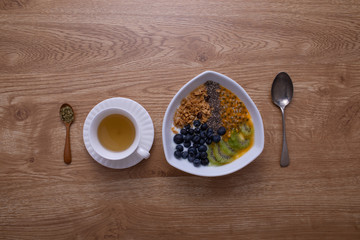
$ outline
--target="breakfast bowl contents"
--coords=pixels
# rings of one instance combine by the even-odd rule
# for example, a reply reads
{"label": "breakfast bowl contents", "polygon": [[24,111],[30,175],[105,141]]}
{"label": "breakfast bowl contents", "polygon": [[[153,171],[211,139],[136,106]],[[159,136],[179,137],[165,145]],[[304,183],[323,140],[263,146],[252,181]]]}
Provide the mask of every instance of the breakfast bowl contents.
{"label": "breakfast bowl contents", "polygon": [[264,143],[264,136],[262,120],[260,114],[255,105],[245,91],[236,82],[225,76],[215,72],[208,71],[199,75],[184,86],[175,96],[171,102],[165,114],[163,125],[163,139],[165,155],[167,160],[172,166],[189,173],[201,176],[218,176],[228,174],[238,170],[245,166],[255,159],[262,151]]}
{"label": "breakfast bowl contents", "polygon": [[[172,129],[175,135],[173,139],[176,146],[174,150],[174,156],[178,159],[186,159],[196,167],[212,165],[217,166],[229,163],[245,153],[250,148],[253,141],[253,126],[251,117],[242,101],[234,94],[229,90],[214,81],[208,81],[198,87],[182,100],[174,115],[174,126]],[[174,129],[181,129],[179,132]]]}

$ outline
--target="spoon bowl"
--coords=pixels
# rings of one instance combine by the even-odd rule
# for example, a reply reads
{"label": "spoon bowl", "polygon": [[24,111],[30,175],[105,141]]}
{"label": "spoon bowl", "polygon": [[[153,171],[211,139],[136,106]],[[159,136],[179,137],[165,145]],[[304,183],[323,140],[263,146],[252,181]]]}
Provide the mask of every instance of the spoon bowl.
{"label": "spoon bowl", "polygon": [[293,95],[293,85],[292,81],[290,77],[287,73],[283,72],[280,72],[275,78],[273,82],[271,92],[273,103],[279,107],[282,113],[283,133],[283,145],[281,157],[280,162],[281,167],[285,167],[289,165],[289,158],[287,144],[286,140],[285,121],[285,116],[284,111],[286,106],[291,102]]}

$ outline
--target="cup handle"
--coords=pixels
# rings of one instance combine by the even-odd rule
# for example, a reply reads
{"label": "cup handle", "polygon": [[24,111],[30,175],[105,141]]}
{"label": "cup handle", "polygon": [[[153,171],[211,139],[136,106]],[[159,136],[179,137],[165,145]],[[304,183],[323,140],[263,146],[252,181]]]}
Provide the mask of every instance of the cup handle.
{"label": "cup handle", "polygon": [[137,154],[143,158],[141,159],[148,159],[150,155],[150,153],[144,149],[140,147],[138,147],[136,151]]}

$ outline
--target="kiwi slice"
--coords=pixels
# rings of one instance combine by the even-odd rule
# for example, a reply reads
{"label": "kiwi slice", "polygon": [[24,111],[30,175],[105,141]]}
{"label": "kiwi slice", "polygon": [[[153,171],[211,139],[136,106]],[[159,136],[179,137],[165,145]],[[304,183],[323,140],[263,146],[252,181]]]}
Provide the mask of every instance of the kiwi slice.
{"label": "kiwi slice", "polygon": [[252,133],[252,129],[249,125],[245,124],[243,124],[240,126],[240,130],[242,134],[246,137],[250,136]]}
{"label": "kiwi slice", "polygon": [[244,133],[235,133],[229,138],[228,143],[229,145],[235,152],[245,148],[249,146],[250,142],[250,140],[245,138],[243,134]]}
{"label": "kiwi slice", "polygon": [[221,165],[221,163],[219,163],[214,155],[213,148],[214,147],[213,144],[210,146],[209,146],[207,151],[209,162],[213,165]]}
{"label": "kiwi slice", "polygon": [[224,164],[230,161],[231,157],[232,156],[229,156],[222,152],[220,148],[219,144],[216,144],[215,146],[214,144],[213,151],[216,161],[220,163],[220,164]]}
{"label": "kiwi slice", "polygon": [[230,147],[236,151],[238,148],[236,133],[234,132],[233,132],[228,140],[228,143]]}
{"label": "kiwi slice", "polygon": [[248,139],[244,139],[243,141],[239,142],[240,149],[244,149],[248,147],[250,144],[250,140]]}
{"label": "kiwi slice", "polygon": [[236,151],[235,151],[230,147],[228,143],[223,140],[222,139],[219,143],[220,148],[221,152],[223,152],[225,155],[232,156],[236,154]]}
{"label": "kiwi slice", "polygon": [[239,150],[240,148],[241,150],[241,145],[240,143],[245,140],[244,136],[240,133],[241,134],[234,132],[233,132],[231,136],[228,140],[228,143],[229,145],[235,152]]}
{"label": "kiwi slice", "polygon": [[250,139],[245,138],[243,132],[239,133],[233,132],[227,142],[223,140],[222,140],[218,143],[212,143],[208,148],[207,152],[208,158],[211,164],[216,165],[223,165],[231,161],[234,155],[240,150],[247,148],[250,144]]}

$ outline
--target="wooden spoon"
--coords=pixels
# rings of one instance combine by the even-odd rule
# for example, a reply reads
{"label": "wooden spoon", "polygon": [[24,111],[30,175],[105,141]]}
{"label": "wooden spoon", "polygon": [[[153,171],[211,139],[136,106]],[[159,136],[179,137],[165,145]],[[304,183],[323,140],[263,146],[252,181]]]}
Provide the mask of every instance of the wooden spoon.
{"label": "wooden spoon", "polygon": [[64,152],[64,161],[66,164],[70,164],[72,160],[71,154],[70,139],[70,126],[74,120],[75,119],[75,115],[73,110],[71,106],[69,104],[65,103],[60,107],[60,115],[61,119],[64,123],[66,127],[66,138]]}

